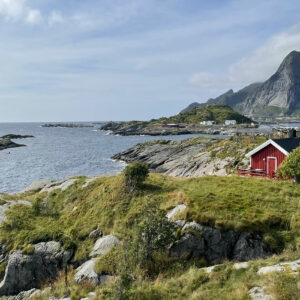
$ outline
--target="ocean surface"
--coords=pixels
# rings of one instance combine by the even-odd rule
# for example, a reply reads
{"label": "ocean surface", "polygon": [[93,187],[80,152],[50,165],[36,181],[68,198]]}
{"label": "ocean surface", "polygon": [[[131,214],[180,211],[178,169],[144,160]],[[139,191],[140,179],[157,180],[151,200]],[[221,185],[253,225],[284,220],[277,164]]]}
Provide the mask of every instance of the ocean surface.
{"label": "ocean surface", "polygon": [[162,138],[176,140],[188,138],[196,135],[168,136],[161,137],[139,136],[127,136],[129,137],[109,135],[107,132],[97,130],[101,125],[96,125],[92,128],[51,128],[41,127],[42,123],[0,123],[0,136],[10,134],[33,135],[35,138],[19,139],[13,140],[19,144],[25,144],[26,147],[13,148],[0,151],[0,192],[11,193],[19,192],[34,181],[54,179],[64,179],[74,175],[86,175],[113,174],[121,172],[126,164],[111,160],[110,157],[114,154],[124,150],[138,143]]}

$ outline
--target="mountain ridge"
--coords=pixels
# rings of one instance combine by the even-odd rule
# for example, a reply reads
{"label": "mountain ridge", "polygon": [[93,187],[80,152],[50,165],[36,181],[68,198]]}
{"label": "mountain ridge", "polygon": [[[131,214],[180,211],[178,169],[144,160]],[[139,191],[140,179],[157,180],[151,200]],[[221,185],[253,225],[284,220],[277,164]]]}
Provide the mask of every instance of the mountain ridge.
{"label": "mountain ridge", "polygon": [[[209,99],[204,103],[197,103],[201,106],[208,104],[224,104],[229,106],[240,113],[252,118],[269,117],[300,116],[300,52],[294,50],[287,55],[282,62],[275,73],[268,79],[261,83],[253,83],[235,92],[231,89],[217,97],[213,99]],[[195,101],[192,107],[197,107]],[[182,111],[188,110],[189,106]]]}

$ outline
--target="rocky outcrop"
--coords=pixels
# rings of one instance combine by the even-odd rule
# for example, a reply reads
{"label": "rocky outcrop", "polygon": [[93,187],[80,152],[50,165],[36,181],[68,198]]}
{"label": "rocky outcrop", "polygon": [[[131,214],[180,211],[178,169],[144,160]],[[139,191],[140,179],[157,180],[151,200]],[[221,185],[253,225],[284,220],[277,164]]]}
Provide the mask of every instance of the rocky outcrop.
{"label": "rocky outcrop", "polygon": [[0,138],[0,150],[2,150],[10,148],[21,147],[26,146],[22,144],[18,144],[14,142],[7,138]]}
{"label": "rocky outcrop", "polygon": [[183,236],[171,247],[170,251],[171,255],[179,258],[188,259],[194,259],[205,258],[208,262],[217,261],[221,261],[225,259],[240,261],[246,261],[259,258],[264,258],[271,254],[269,247],[263,242],[261,236],[256,233],[247,233],[249,232],[238,233],[231,230],[224,232],[212,227],[201,225],[195,222],[189,222],[184,225],[181,230]]}
{"label": "rocky outcrop", "polygon": [[30,255],[24,254],[19,250],[14,251],[9,257],[7,264],[3,281],[0,284],[0,296],[9,295],[15,295],[23,291],[26,291],[40,286],[40,284],[49,279],[52,279],[56,277],[59,271],[65,268],[70,260],[73,254],[71,250],[64,250],[58,242],[50,241],[52,242],[41,243],[34,245],[34,249],[33,254]]}
{"label": "rocky outcrop", "polygon": [[21,193],[30,192],[35,192],[40,191],[41,193],[45,192],[49,193],[57,189],[61,189],[63,192],[75,183],[77,179],[75,178],[68,178],[70,179],[56,181],[50,180],[45,180],[34,182],[24,189]]}
{"label": "rocky outcrop", "polygon": [[95,271],[94,269],[97,258],[94,258],[86,262],[76,269],[76,273],[74,277],[75,282],[79,284],[80,283],[87,281],[93,284],[97,285],[106,282],[115,278],[114,276],[106,275],[98,275]]}
{"label": "rocky outcrop", "polygon": [[89,256],[91,257],[105,254],[112,248],[120,243],[120,240],[116,237],[112,235],[107,235],[98,239],[96,242],[92,252],[91,252]]}
{"label": "rocky outcrop", "polygon": [[[178,177],[200,177],[208,175],[214,175],[223,176],[227,174],[226,169],[227,165],[235,166],[237,160],[233,157],[229,157],[222,159],[212,158],[210,151],[205,151],[207,146],[217,142],[217,139],[203,139],[193,138],[188,140],[176,141],[164,140],[149,142],[138,144],[120,153],[113,155],[112,159],[124,161],[128,163],[135,161],[145,162],[148,166],[151,172],[160,173]],[[246,160],[245,162],[246,166],[248,163]]]}
{"label": "rocky outcrop", "polygon": [[283,262],[275,265],[263,267],[258,270],[258,274],[262,275],[266,275],[275,272],[285,272],[291,274],[298,275],[300,272],[300,258],[299,260],[287,262]]}

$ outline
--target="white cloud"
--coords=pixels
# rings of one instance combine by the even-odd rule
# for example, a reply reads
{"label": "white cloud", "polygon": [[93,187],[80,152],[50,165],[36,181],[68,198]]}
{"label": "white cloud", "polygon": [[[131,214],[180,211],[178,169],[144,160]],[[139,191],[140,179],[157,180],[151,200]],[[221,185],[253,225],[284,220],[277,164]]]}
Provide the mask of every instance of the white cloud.
{"label": "white cloud", "polygon": [[193,74],[188,80],[190,84],[204,88],[224,88],[241,87],[256,82],[261,82],[266,80],[275,73],[283,59],[293,50],[300,51],[300,23],[299,23],[286,30],[274,35],[261,46],[241,59],[229,66],[227,72],[216,75],[211,73],[201,72]]}
{"label": "white cloud", "polygon": [[6,19],[10,19],[15,20],[19,18],[23,11],[24,7],[24,1],[22,0],[0,0],[0,14],[4,16]]}
{"label": "white cloud", "polygon": [[39,23],[42,19],[42,18],[41,14],[39,10],[31,9],[29,10],[28,11],[26,19],[26,22],[30,24],[34,24]]}
{"label": "white cloud", "polygon": [[39,10],[35,9],[32,8],[26,5],[26,0],[0,0],[0,15],[2,15],[6,20],[11,21],[23,21],[30,24],[35,24],[41,21],[42,20],[42,16]]}
{"label": "white cloud", "polygon": [[52,11],[49,17],[48,22],[49,26],[52,26],[56,24],[64,22],[64,19],[62,15],[59,11]]}

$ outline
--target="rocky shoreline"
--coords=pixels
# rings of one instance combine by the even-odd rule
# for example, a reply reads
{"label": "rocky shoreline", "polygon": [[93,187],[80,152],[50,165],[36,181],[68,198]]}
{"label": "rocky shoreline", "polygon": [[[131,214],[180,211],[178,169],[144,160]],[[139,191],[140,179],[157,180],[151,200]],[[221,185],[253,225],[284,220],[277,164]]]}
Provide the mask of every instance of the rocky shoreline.
{"label": "rocky shoreline", "polygon": [[177,135],[196,134],[221,135],[228,136],[232,136],[238,134],[244,134],[248,133],[255,135],[262,135],[263,133],[258,127],[257,125],[244,124],[232,126],[217,125],[205,126],[192,125],[188,125],[182,128],[178,127],[174,128],[170,127],[164,127],[163,124],[155,124],[151,126],[152,127],[147,126],[147,122],[108,122],[99,128],[99,130],[107,131],[111,134],[125,136],[136,135],[159,136]]}
{"label": "rocky shoreline", "polygon": [[[192,138],[180,141],[161,140],[142,143],[136,145],[120,153],[113,155],[112,159],[130,163],[134,161],[139,161],[147,164],[151,172],[160,173],[177,177],[200,177],[208,175],[215,175],[222,176],[227,175],[231,165],[234,168],[237,164],[237,157],[228,155],[227,157],[220,158],[212,156],[210,147],[217,145],[222,139],[198,137],[199,138]],[[238,162],[246,165],[248,162],[244,160]],[[232,145],[236,144],[233,140]]]}

